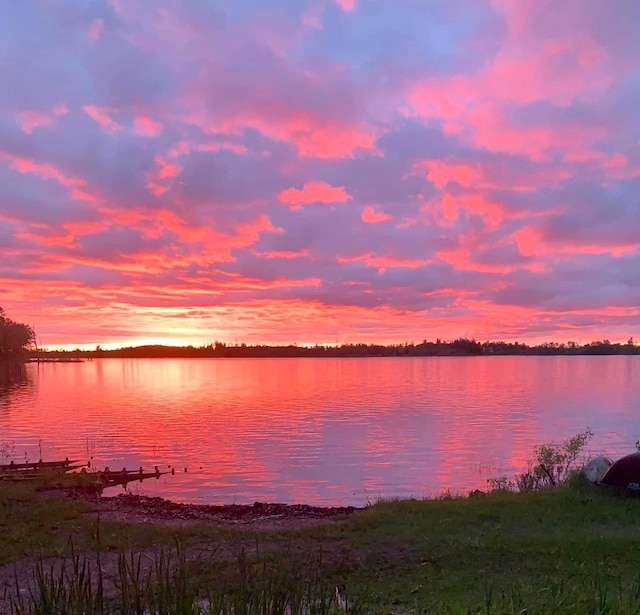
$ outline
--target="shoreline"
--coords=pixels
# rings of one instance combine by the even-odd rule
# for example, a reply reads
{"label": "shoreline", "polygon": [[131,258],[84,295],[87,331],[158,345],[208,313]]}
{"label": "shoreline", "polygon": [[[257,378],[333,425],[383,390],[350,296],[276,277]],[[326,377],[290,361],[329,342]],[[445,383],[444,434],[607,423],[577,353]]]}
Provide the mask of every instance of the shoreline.
{"label": "shoreline", "polygon": [[212,505],[174,502],[165,498],[125,493],[114,496],[90,496],[71,492],[68,496],[87,502],[91,507],[90,512],[96,513],[103,519],[120,521],[125,523],[176,526],[211,524],[222,526],[261,528],[266,529],[303,527],[334,521],[344,520],[354,513],[366,509],[353,506],[315,506],[308,504],[288,504],[273,502],[255,502],[251,504],[234,504]]}

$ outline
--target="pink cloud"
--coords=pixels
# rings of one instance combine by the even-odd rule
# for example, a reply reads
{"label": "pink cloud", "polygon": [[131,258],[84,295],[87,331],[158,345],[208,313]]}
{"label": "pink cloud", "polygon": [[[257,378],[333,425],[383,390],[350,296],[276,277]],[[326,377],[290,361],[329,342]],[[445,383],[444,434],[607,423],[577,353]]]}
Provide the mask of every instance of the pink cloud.
{"label": "pink cloud", "polygon": [[323,182],[309,182],[304,184],[303,189],[297,189],[293,187],[286,189],[280,193],[279,198],[281,202],[289,205],[293,209],[300,209],[302,205],[306,205],[316,203],[322,203],[326,204],[339,203],[348,201],[352,198],[343,186],[339,186],[335,187]]}
{"label": "pink cloud", "polygon": [[479,216],[484,219],[488,228],[496,229],[510,213],[504,204],[496,202],[482,194],[455,194],[445,193],[441,197],[433,199],[424,205],[422,209],[424,213],[434,211],[442,215],[436,217],[441,224],[450,226],[454,222],[458,220],[462,210],[470,214]]}
{"label": "pink cloud", "polygon": [[354,11],[356,7],[356,0],[336,0],[336,3],[343,11],[348,12]]}
{"label": "pink cloud", "polygon": [[[252,32],[259,32],[259,39],[247,39],[247,31],[231,32],[217,41],[212,49],[211,39],[198,36],[188,43],[198,59],[203,54],[250,56],[252,65],[251,76],[243,79],[235,70],[221,62],[207,62],[198,76],[189,82],[185,89],[186,109],[183,120],[199,127],[206,134],[241,135],[249,129],[255,129],[270,138],[292,144],[303,157],[329,159],[351,158],[362,152],[377,153],[375,144],[379,129],[366,115],[367,108],[373,102],[368,93],[369,86],[365,83],[359,88],[348,80],[348,72],[343,64],[335,62],[322,62],[310,71],[287,60],[287,49],[274,48],[267,28],[256,23]],[[279,31],[280,23],[269,15],[268,24]],[[212,107],[217,109],[216,115],[209,112]],[[178,35],[179,44],[183,44],[183,39]]]}
{"label": "pink cloud", "polygon": [[49,115],[33,110],[20,111],[18,115],[18,123],[25,134],[31,134],[35,128],[49,126],[54,122],[54,118]]}
{"label": "pink cloud", "polygon": [[580,3],[553,3],[554,19],[559,25],[557,30],[536,28],[536,21],[548,13],[547,3],[529,5],[499,1],[495,5],[504,15],[507,26],[507,38],[494,59],[476,73],[423,77],[409,87],[408,100],[417,115],[442,121],[447,134],[454,134],[475,145],[495,151],[529,154],[535,160],[548,159],[551,150],[562,149],[567,160],[594,158],[591,145],[606,134],[607,127],[587,122],[581,124],[578,117],[569,128],[559,131],[553,126],[526,126],[514,123],[504,111],[514,104],[524,105],[544,100],[563,108],[575,101],[592,102],[602,96],[628,67],[625,63],[615,63],[609,51],[591,36]]}
{"label": "pink cloud", "polygon": [[172,161],[175,157],[169,158],[159,155],[154,158],[156,165],[156,170],[147,175],[147,187],[151,193],[156,196],[160,196],[167,192],[171,185],[171,180],[179,177],[182,171],[182,166]]}
{"label": "pink cloud", "polygon": [[255,256],[260,258],[275,259],[286,259],[288,260],[302,258],[307,258],[311,256],[311,252],[307,249],[296,251],[289,251],[285,250],[264,252],[254,251]]}
{"label": "pink cloud", "polygon": [[68,113],[68,108],[63,104],[59,104],[49,113],[45,113],[33,110],[25,110],[18,113],[17,121],[23,131],[27,134],[31,134],[35,128],[46,127],[54,124],[58,117]]}
{"label": "pink cloud", "polygon": [[451,180],[463,186],[468,187],[478,184],[482,179],[482,173],[476,168],[468,164],[454,164],[439,160],[423,161],[420,165],[427,169],[429,180],[433,182],[436,187],[441,190],[447,186]]}
{"label": "pink cloud", "polygon": [[376,224],[388,221],[392,219],[390,215],[383,212],[378,212],[371,206],[366,206],[362,212],[361,217],[362,221],[369,224]]}
{"label": "pink cloud", "polygon": [[235,117],[228,117],[221,123],[210,125],[208,120],[202,120],[194,117],[190,121],[203,127],[205,132],[220,132],[235,136],[248,128],[253,128],[268,136],[294,145],[301,156],[323,159],[341,159],[353,157],[356,151],[366,151],[377,153],[375,145],[376,135],[372,128],[361,122],[352,125],[335,120],[317,118],[308,113],[292,112],[285,117],[273,119],[257,114],[240,114]]}
{"label": "pink cloud", "polygon": [[0,161],[8,162],[10,166],[19,172],[25,174],[31,173],[39,176],[45,179],[52,179],[64,186],[69,187],[81,187],[85,185],[85,181],[78,177],[69,176],[61,171],[54,165],[46,163],[37,163],[30,159],[13,156],[0,151]]}
{"label": "pink cloud", "polygon": [[620,153],[616,153],[610,158],[606,161],[604,166],[607,168],[617,170],[621,170],[627,168],[628,160],[626,156]]}
{"label": "pink cloud", "polygon": [[236,229],[236,236],[232,244],[236,247],[243,247],[253,245],[258,239],[261,234],[266,232],[275,233],[283,232],[280,228],[274,227],[269,217],[265,214],[261,214],[254,220],[243,224],[239,224]]}
{"label": "pink cloud", "polygon": [[339,123],[329,122],[307,127],[299,131],[295,125],[288,126],[283,136],[287,136],[297,147],[302,156],[312,156],[324,159],[336,159],[350,157],[356,150],[375,151],[375,136],[370,129],[364,127],[340,125]]}
{"label": "pink cloud", "polygon": [[104,21],[99,18],[93,21],[90,25],[87,32],[87,36],[91,39],[95,41],[99,41],[103,33],[104,25]]}
{"label": "pink cloud", "polygon": [[522,255],[541,259],[550,257],[557,258],[574,255],[590,255],[609,254],[618,257],[628,254],[637,253],[638,245],[636,240],[621,241],[614,243],[610,241],[595,239],[578,242],[570,237],[562,238],[559,242],[558,238],[551,238],[544,229],[536,225],[527,225],[516,231],[512,235]]}
{"label": "pink cloud", "polygon": [[345,263],[364,262],[370,267],[378,269],[378,273],[383,273],[388,268],[408,268],[412,269],[422,267],[428,264],[428,260],[416,258],[409,258],[397,257],[390,255],[376,255],[369,253],[355,256],[344,256],[340,255],[335,258],[338,263]]}
{"label": "pink cloud", "polygon": [[140,136],[147,137],[156,137],[163,133],[163,124],[148,117],[142,116],[135,117],[135,133]]}
{"label": "pink cloud", "polygon": [[109,116],[110,111],[108,108],[92,105],[82,106],[83,111],[103,128],[107,132],[111,133],[122,130],[122,127]]}
{"label": "pink cloud", "polygon": [[467,121],[473,132],[473,140],[475,144],[494,152],[504,152],[528,155],[533,161],[542,162],[549,160],[553,151],[562,150],[564,160],[569,162],[591,160],[599,156],[593,152],[592,144],[606,134],[607,128],[602,125],[592,125],[576,122],[559,130],[551,126],[514,124],[500,109],[497,103],[486,103],[478,106],[467,113]]}
{"label": "pink cloud", "polygon": [[414,163],[412,171],[417,174],[426,171],[427,177],[435,186],[439,190],[445,191],[449,189],[449,184],[453,183],[460,187],[473,191],[499,190],[508,185],[509,189],[515,192],[533,192],[544,186],[556,186],[573,175],[572,170],[559,164],[553,165],[528,165],[520,168],[516,166],[506,167],[490,162],[469,162],[452,159],[439,159],[437,160],[421,160]]}

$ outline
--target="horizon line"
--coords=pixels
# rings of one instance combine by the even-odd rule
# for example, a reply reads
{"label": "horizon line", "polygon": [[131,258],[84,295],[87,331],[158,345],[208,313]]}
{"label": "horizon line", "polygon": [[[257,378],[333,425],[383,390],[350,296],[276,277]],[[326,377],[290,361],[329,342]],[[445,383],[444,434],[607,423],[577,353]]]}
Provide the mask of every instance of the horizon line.
{"label": "horizon line", "polygon": [[294,342],[283,344],[260,343],[224,342],[216,341],[205,344],[181,344],[151,343],[128,346],[117,346],[106,348],[104,344],[84,344],[75,346],[68,344],[55,347],[44,346],[35,349],[35,352],[110,352],[148,348],[187,349],[202,349],[222,347],[227,348],[275,348],[300,348],[309,349],[320,348],[335,349],[352,346],[375,346],[387,348],[427,345],[451,345],[458,341],[473,342],[480,345],[489,344],[496,344],[519,345],[531,348],[548,346],[567,347],[585,347],[596,344],[601,344],[614,346],[621,345],[638,346],[640,342],[635,341],[633,336],[629,336],[626,341],[612,341],[606,338],[602,339],[595,339],[588,342],[569,340],[562,342],[548,340],[537,343],[529,343],[519,340],[489,339],[482,341],[473,338],[459,337],[452,340],[443,340],[439,338],[432,340],[424,340],[420,342],[410,341],[390,343],[370,342],[314,343],[300,343]]}

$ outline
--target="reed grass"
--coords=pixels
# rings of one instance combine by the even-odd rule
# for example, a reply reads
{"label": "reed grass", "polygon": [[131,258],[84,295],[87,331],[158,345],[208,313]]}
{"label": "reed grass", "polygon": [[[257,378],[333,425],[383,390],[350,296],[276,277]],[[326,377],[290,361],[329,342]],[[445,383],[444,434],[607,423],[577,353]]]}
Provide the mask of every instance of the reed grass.
{"label": "reed grass", "polygon": [[26,593],[22,591],[17,580],[14,594],[9,599],[11,615],[272,615],[324,615],[361,613],[357,600],[354,604],[340,591],[334,590],[320,577],[311,578],[296,572],[292,562],[259,554],[252,559],[244,549],[239,553],[233,569],[220,577],[194,578],[183,546],[178,539],[174,548],[157,551],[148,567],[143,561],[145,554],[119,551],[116,577],[110,580],[101,566],[99,552],[95,558],[75,554],[51,560],[37,559],[33,566],[33,576]]}

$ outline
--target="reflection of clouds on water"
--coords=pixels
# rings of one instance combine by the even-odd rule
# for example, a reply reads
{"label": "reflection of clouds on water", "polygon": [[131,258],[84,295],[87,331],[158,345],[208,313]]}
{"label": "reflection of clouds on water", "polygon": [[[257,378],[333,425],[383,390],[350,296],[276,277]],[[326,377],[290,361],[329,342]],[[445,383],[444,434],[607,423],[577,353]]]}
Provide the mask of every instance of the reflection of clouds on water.
{"label": "reflection of clouds on water", "polygon": [[629,452],[640,435],[636,432],[640,393],[634,385],[640,375],[639,357],[451,357],[439,358],[299,359],[173,359],[137,360],[104,359],[78,364],[50,364],[26,368],[31,374],[29,385],[12,389],[7,398],[17,411],[0,415],[0,438],[15,441],[21,456],[25,450],[35,459],[39,438],[46,456],[93,457],[92,464],[100,468],[175,467],[177,473],[138,485],[140,492],[185,501],[208,503],[250,503],[257,500],[327,504],[361,504],[383,497],[434,496],[449,487],[454,494],[486,486],[486,478],[523,472],[536,444],[567,438],[590,425],[596,434],[590,448],[616,456]]}

